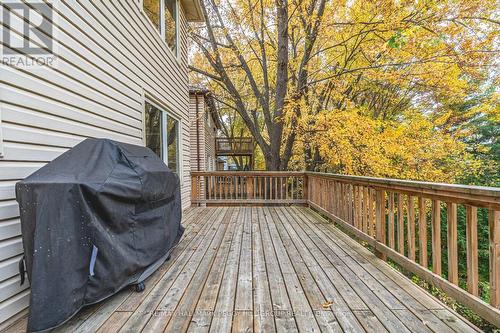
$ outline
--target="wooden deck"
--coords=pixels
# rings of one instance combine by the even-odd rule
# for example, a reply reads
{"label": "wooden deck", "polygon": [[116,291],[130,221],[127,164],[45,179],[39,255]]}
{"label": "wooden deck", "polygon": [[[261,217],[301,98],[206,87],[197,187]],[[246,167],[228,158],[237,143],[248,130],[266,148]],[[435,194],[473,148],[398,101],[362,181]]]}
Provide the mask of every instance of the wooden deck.
{"label": "wooden deck", "polygon": [[[172,259],[146,281],[146,290],[142,293],[125,290],[101,303],[83,310],[58,331],[63,332],[209,332],[271,332],[275,331],[284,332],[340,332],[344,331],[367,332],[469,332],[477,329],[356,242],[307,207],[216,207],[212,208],[192,208],[184,217],[185,235],[173,252]],[[23,331],[26,324],[25,318],[10,328],[11,332]]]}

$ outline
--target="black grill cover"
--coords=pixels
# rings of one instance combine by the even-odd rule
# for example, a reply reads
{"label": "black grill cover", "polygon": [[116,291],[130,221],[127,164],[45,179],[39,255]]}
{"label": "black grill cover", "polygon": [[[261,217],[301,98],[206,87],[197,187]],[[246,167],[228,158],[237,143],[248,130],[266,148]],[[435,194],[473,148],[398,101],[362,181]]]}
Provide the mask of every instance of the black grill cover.
{"label": "black grill cover", "polygon": [[128,285],[136,283],[145,278],[145,273],[157,267],[166,257],[182,235],[180,192],[179,178],[148,148],[101,139],[87,139],[16,185],[16,194],[20,207],[23,241],[27,272],[31,287],[28,331],[43,331],[62,324],[84,306],[101,301]]}

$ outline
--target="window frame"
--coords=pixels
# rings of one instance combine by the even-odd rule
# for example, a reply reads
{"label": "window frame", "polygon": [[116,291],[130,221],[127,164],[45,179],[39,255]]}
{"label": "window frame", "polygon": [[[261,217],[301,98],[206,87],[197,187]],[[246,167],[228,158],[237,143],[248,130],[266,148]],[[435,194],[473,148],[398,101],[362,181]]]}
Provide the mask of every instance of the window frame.
{"label": "window frame", "polygon": [[146,105],[147,103],[153,106],[161,112],[161,148],[161,158],[164,163],[168,166],[168,147],[167,118],[169,117],[177,122],[177,138],[176,143],[177,159],[176,164],[178,169],[176,173],[181,181],[182,183],[183,177],[183,153],[181,147],[182,123],[181,118],[171,111],[171,109],[155,101],[151,98],[145,97],[143,105],[143,143],[146,147],[146,121],[145,123]]}
{"label": "window frame", "polygon": [[180,17],[179,13],[180,9],[180,0],[174,0],[175,4],[175,27],[176,31],[175,42],[175,47],[171,48],[165,40],[166,36],[165,6],[165,0],[160,0],[160,32],[156,27],[144,10],[144,0],[139,0],[140,9],[149,22],[153,27],[155,31],[157,31],[163,42],[176,59],[179,62],[180,44]]}

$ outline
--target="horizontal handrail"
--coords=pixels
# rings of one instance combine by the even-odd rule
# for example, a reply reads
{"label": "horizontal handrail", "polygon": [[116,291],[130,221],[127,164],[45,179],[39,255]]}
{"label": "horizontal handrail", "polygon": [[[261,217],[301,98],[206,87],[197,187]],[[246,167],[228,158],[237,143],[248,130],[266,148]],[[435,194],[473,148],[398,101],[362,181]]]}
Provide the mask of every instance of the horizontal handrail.
{"label": "horizontal handrail", "polygon": [[370,186],[382,189],[392,190],[438,198],[446,198],[452,202],[466,204],[473,204],[479,207],[500,209],[500,188],[494,187],[477,186],[428,182],[407,180],[379,178],[359,176],[351,176],[334,174],[310,172],[306,172],[307,175],[311,176],[337,180],[341,182],[349,183],[355,185]]}
{"label": "horizontal handrail", "polygon": [[[308,172],[278,171],[220,171],[216,172],[192,172],[192,200],[193,204],[224,205],[307,204],[312,208],[333,220],[351,234],[371,245],[378,257],[385,260],[390,258],[409,271],[444,291],[449,296],[462,303],[493,324],[500,326],[500,188],[449,184]],[[479,298],[479,241],[489,243],[489,261],[490,305]],[[465,271],[459,272],[459,248],[458,239],[459,225],[465,226],[466,252]],[[479,239],[478,229],[478,217],[488,220],[489,239]],[[459,285],[460,277],[466,278],[466,290]],[[445,266],[442,253],[444,247],[448,252]]]}
{"label": "horizontal handrail", "polygon": [[301,176],[301,177],[305,176],[305,172],[289,171],[214,171],[192,171],[190,176],[247,176],[245,177],[279,176],[285,177],[286,176]]}

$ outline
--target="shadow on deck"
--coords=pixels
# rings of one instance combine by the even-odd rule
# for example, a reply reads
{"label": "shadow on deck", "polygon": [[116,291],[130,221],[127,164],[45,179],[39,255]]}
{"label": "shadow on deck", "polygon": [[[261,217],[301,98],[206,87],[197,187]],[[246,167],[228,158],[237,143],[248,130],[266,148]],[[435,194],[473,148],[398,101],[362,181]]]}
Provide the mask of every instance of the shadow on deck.
{"label": "shadow on deck", "polygon": [[[478,331],[476,328],[331,224],[307,207],[232,207],[192,208],[184,216],[185,235],[174,251],[171,259],[146,281],[146,290],[142,293],[125,290],[99,304],[86,308],[58,331],[63,332],[180,332],[184,331],[203,332],[252,332],[292,331],[309,332],[340,332],[344,331],[363,332],[461,332]],[[25,318],[9,329],[10,333],[23,331],[26,323]]]}

